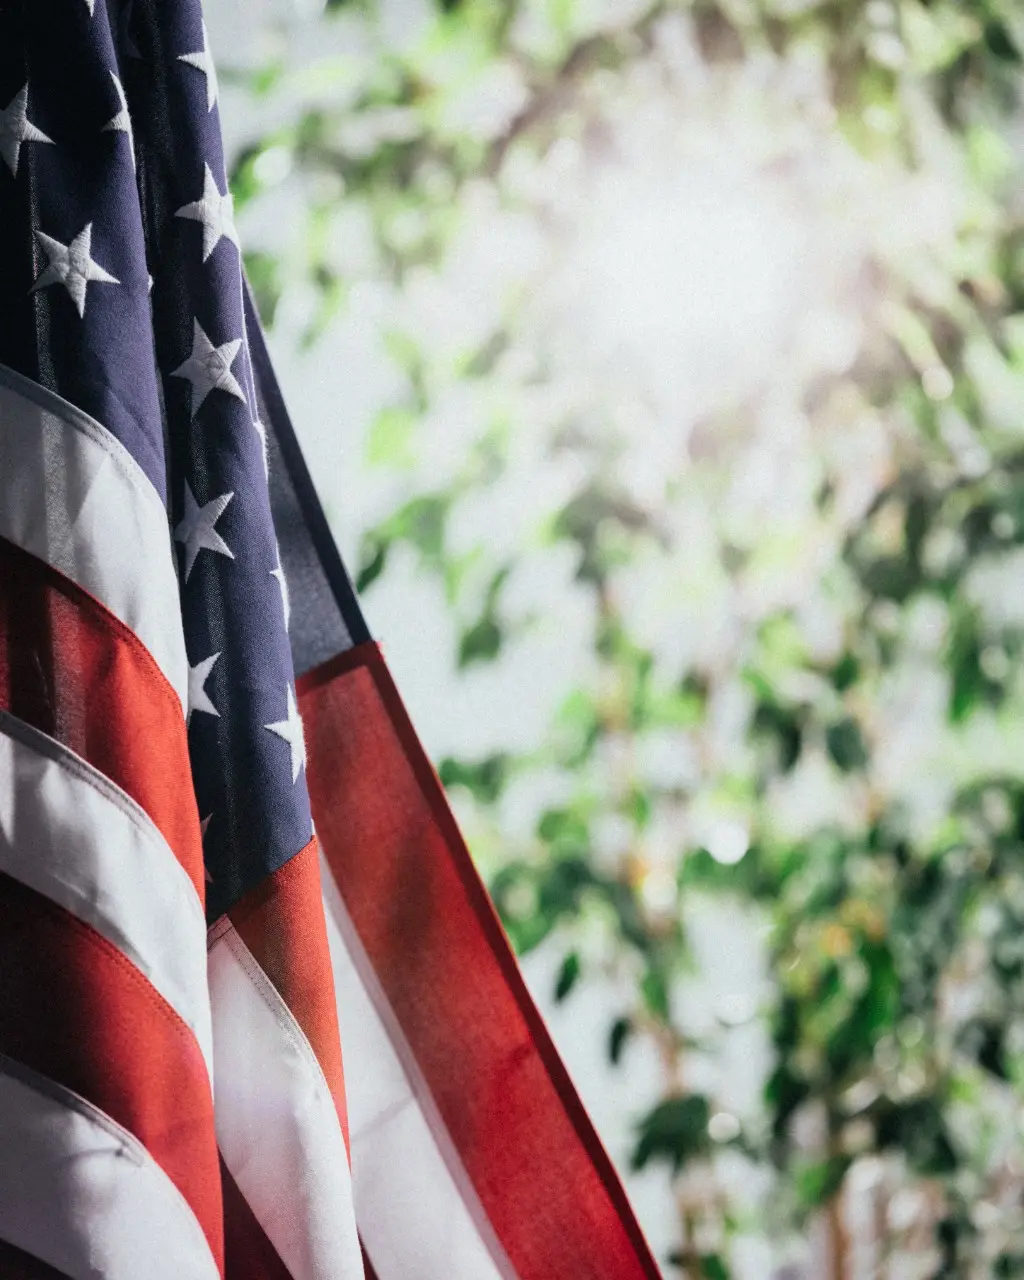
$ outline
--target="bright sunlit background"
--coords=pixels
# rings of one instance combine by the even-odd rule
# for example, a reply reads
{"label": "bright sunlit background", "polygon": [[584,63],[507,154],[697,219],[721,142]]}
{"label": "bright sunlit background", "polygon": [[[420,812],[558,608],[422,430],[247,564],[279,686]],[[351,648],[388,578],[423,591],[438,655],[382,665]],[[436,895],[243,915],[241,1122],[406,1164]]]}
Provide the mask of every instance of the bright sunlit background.
{"label": "bright sunlit background", "polygon": [[1024,205],[1024,12],[1014,0],[339,0],[209,0],[241,239],[306,455],[369,616],[570,1069],[620,1170],[666,1275],[743,1280],[901,1280],[1024,1276]]}

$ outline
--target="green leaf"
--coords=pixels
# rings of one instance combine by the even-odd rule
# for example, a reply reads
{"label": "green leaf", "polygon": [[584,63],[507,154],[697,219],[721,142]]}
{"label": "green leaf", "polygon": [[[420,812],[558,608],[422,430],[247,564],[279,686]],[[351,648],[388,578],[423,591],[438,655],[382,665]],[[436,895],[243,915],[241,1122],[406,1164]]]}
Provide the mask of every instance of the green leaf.
{"label": "green leaf", "polygon": [[632,1023],[628,1017],[620,1016],[613,1023],[609,1033],[608,1044],[608,1054],[610,1062],[614,1065],[619,1064],[626,1043],[633,1030]]}
{"label": "green leaf", "polygon": [[504,637],[502,627],[493,616],[485,615],[460,636],[458,655],[458,667],[463,669],[476,663],[491,661],[500,653]]}
{"label": "green leaf", "polygon": [[444,757],[438,765],[439,777],[446,788],[461,786],[470,791],[477,800],[484,804],[494,804],[500,796],[510,773],[511,757],[506,753],[495,753],[475,762],[461,761],[451,757]]}
{"label": "green leaf", "polygon": [[702,1255],[700,1259],[700,1275],[706,1280],[730,1280],[730,1273],[721,1255],[716,1253]]}
{"label": "green leaf", "polygon": [[279,261],[276,255],[258,250],[247,250],[244,256],[245,270],[255,296],[258,313],[264,325],[268,329],[272,327],[281,293],[281,284],[279,270]]}
{"label": "green leaf", "polygon": [[544,941],[558,922],[559,915],[544,902],[535,882],[533,869],[519,861],[501,868],[492,879],[489,886],[492,899],[517,954],[524,955]]}
{"label": "green leaf", "polygon": [[361,593],[367,590],[383,571],[386,565],[390,544],[387,540],[371,533],[364,536],[360,552],[360,563],[356,576],[355,585],[357,592]]}
{"label": "green leaf", "polygon": [[256,163],[263,151],[269,147],[270,141],[265,139],[263,142],[243,149],[236,157],[228,175],[230,192],[238,211],[261,191],[261,184],[256,174]]}
{"label": "green leaf", "polygon": [[954,618],[949,642],[947,659],[952,677],[950,699],[950,718],[955,724],[964,721],[981,703],[994,701],[1001,687],[985,675],[981,660],[982,648],[979,619],[973,611],[963,610]]}
{"label": "green leaf", "polygon": [[670,1017],[669,1001],[666,983],[663,975],[656,969],[650,968],[644,973],[641,983],[641,992],[645,1004],[652,1014],[667,1023]]}
{"label": "green leaf", "polygon": [[795,1186],[799,1199],[806,1208],[816,1208],[828,1203],[839,1189],[851,1162],[849,1157],[842,1156],[804,1164],[796,1170]]}
{"label": "green leaf", "polygon": [[804,711],[781,706],[774,699],[757,703],[752,722],[752,736],[773,744],[779,771],[786,774],[793,768],[800,756],[802,748],[804,723],[806,716]]}
{"label": "green leaf", "polygon": [[483,611],[477,621],[462,634],[459,647],[458,664],[461,669],[478,662],[492,661],[500,652],[506,637],[506,628],[499,615],[498,606],[500,595],[510,573],[510,567],[506,565],[498,569],[491,578],[484,597]]}
{"label": "green leaf", "polygon": [[933,1095],[898,1104],[893,1104],[879,1115],[877,1122],[879,1148],[901,1149],[913,1171],[925,1176],[937,1176],[951,1173],[957,1169],[958,1161],[940,1101]]}
{"label": "green leaf", "polygon": [[536,829],[538,838],[546,844],[565,846],[575,848],[585,848],[589,843],[589,830],[586,822],[579,812],[571,808],[556,807],[545,810],[539,818]]}
{"label": "green leaf", "polygon": [[369,431],[366,443],[366,461],[371,466],[403,468],[411,465],[414,461],[412,442],[418,420],[415,414],[407,408],[388,407],[383,409],[377,414]]}
{"label": "green leaf", "polygon": [[523,954],[540,944],[562,920],[578,915],[583,893],[596,887],[594,873],[582,857],[560,857],[539,867],[520,860],[501,868],[493,877],[490,884],[491,895],[517,952]]}
{"label": "green leaf", "polygon": [[1014,42],[1008,29],[1002,22],[992,21],[987,24],[984,31],[984,37],[986,46],[993,55],[1003,61],[1019,64],[1022,59],[1021,53]]}
{"label": "green leaf", "polygon": [[267,64],[254,70],[248,78],[249,87],[257,97],[264,97],[279,85],[286,69],[282,62],[276,61]]}
{"label": "green leaf", "polygon": [[1006,1082],[1010,1077],[1005,1039],[1005,1029],[1001,1026],[988,1022],[981,1027],[976,1050],[977,1061],[987,1071],[998,1079]]}
{"label": "green leaf", "polygon": [[826,1033],[827,1060],[835,1077],[840,1078],[870,1063],[876,1045],[880,1037],[895,1021],[900,1007],[901,987],[892,956],[887,946],[861,943],[854,970],[859,974],[867,967],[867,982],[862,990],[849,990],[849,972],[845,966],[836,966],[829,970],[830,985],[823,984],[818,996],[818,1015],[824,1014],[826,1005],[835,1011],[835,1022]]}
{"label": "green leaf", "polygon": [[657,1105],[639,1124],[640,1137],[630,1159],[634,1170],[640,1170],[653,1160],[668,1162],[676,1173],[692,1157],[705,1153],[711,1147],[707,1130],[710,1113],[709,1101],[702,1095],[695,1094],[684,1097],[671,1098]]}
{"label": "green leaf", "polygon": [[[790,1120],[795,1112],[811,1095],[811,1087],[806,1079],[795,1071],[789,1061],[783,1060],[770,1077],[765,1092],[765,1098],[772,1110],[772,1125],[774,1136],[779,1140],[787,1133]],[[789,1043],[787,1050],[794,1047]],[[776,1044],[780,1039],[776,1034]]]}
{"label": "green leaf", "polygon": [[844,772],[863,769],[868,762],[869,756],[858,723],[851,717],[846,717],[826,727],[826,743],[829,754],[836,765]]}
{"label": "green leaf", "polygon": [[383,531],[392,538],[400,538],[415,546],[429,563],[439,563],[444,549],[445,527],[451,499],[448,495],[435,493],[418,496],[410,500],[387,521]]}
{"label": "green leaf", "polygon": [[577,911],[583,890],[595,884],[595,875],[586,859],[581,856],[561,856],[545,867],[540,882],[542,902],[567,914]]}
{"label": "green leaf", "polygon": [[654,801],[650,792],[637,786],[631,789],[626,804],[627,811],[638,831],[643,831],[649,823],[654,807]]}
{"label": "green leaf", "polygon": [[834,688],[840,693],[844,692],[854,685],[859,677],[860,671],[860,665],[856,657],[847,651],[840,659],[833,669],[831,677]]}
{"label": "green leaf", "polygon": [[566,998],[578,981],[581,971],[580,957],[576,951],[571,951],[564,958],[557,977],[554,989],[554,997],[557,1002],[561,1002]]}

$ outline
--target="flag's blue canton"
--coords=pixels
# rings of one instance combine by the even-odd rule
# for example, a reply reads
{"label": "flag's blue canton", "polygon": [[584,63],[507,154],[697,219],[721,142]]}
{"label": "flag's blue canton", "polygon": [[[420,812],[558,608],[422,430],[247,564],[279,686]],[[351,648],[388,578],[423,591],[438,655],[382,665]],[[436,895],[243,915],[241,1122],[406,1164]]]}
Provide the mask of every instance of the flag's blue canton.
{"label": "flag's blue canton", "polygon": [[217,104],[217,82],[199,2],[154,5],[173,135],[163,152],[167,193],[153,303],[171,451],[170,509],[180,568],[182,610],[189,665],[189,743],[209,877],[207,891],[211,918],[228,908],[249,887],[301,849],[312,836],[304,769],[305,760],[286,625],[287,601],[270,511],[264,450],[243,319],[241,263],[228,194]]}
{"label": "flag's blue canton", "polygon": [[[162,496],[165,492],[164,444],[157,389],[142,222],[129,134],[109,125],[121,109],[119,72],[110,28],[100,1],[93,16],[86,0],[3,0],[0,4],[0,231],[5,241],[0,260],[0,362],[48,386],[102,423],[129,449]],[[83,281],[82,315],[69,288],[58,284],[31,291],[62,246],[69,249],[88,227],[88,258],[119,284]]]}
{"label": "flag's blue canton", "polygon": [[[105,0],[0,0],[0,227],[34,226],[35,241],[0,279],[0,360],[52,387],[108,427],[132,453],[166,500],[178,563],[184,631],[189,664],[189,743],[207,867],[208,912],[212,920],[309,842],[311,823],[286,617],[287,599],[270,513],[265,454],[243,321],[241,264],[226,179],[217,107],[217,83],[198,0],[166,4]],[[5,62],[3,49],[28,50],[27,64],[19,54]],[[162,385],[167,449],[157,387],[157,368]]]}

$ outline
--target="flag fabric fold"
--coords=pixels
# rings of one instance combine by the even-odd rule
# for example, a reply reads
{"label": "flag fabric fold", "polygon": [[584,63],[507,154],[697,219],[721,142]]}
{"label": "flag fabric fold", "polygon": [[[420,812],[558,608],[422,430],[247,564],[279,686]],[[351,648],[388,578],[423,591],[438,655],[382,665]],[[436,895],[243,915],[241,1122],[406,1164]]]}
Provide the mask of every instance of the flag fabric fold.
{"label": "flag fabric fold", "polygon": [[219,128],[217,79],[198,0],[0,0],[0,1275],[277,1279],[629,1280],[658,1274],[616,1177],[551,1043],[355,598],[284,407],[242,268]]}

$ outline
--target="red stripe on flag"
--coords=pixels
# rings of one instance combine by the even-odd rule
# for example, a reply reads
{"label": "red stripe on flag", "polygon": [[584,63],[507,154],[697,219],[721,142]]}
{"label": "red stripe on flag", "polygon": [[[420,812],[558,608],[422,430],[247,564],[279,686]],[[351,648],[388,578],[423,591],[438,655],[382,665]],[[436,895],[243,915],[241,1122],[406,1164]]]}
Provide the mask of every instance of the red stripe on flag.
{"label": "red stripe on flag", "polygon": [[291,1276],[242,1194],[221,1157],[220,1168],[224,1214],[225,1244],[225,1280],[292,1280]]}
{"label": "red stripe on flag", "polygon": [[198,815],[192,785],[185,724],[173,689],[135,634],[85,591],[33,556],[0,537],[0,706],[70,748],[117,784],[146,811],[184,867],[204,901],[205,882]]}
{"label": "red stripe on flag", "polygon": [[324,918],[317,843],[314,837],[300,852],[243,897],[228,913],[239,935],[283,999],[309,1041],[333,1097],[348,1148],[349,1140],[341,1049],[330,954]]}
{"label": "red stripe on flag", "polygon": [[476,1192],[521,1280],[577,1280],[581,1277],[658,1280],[659,1273],[609,1159],[586,1114],[526,988],[503,931],[459,833],[440,784],[415,735],[377,646],[365,644],[305,675],[298,683],[309,756],[307,774],[318,837],[352,921]]}
{"label": "red stripe on flag", "polygon": [[5,1280],[68,1280],[64,1272],[58,1270],[45,1262],[5,1241],[0,1238],[0,1275]]}
{"label": "red stripe on flag", "polygon": [[219,1267],[223,1268],[223,1233],[212,1097],[205,1063],[192,1032],[135,967],[106,938],[40,894],[0,872],[0,1051],[85,1098],[137,1137],[180,1190],[203,1229]]}

